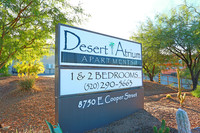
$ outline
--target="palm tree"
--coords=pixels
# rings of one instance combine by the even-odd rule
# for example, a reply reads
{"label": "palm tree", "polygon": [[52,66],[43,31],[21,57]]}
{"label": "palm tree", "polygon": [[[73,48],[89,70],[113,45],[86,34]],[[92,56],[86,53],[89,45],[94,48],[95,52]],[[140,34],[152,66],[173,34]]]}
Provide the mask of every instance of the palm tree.
{"label": "palm tree", "polygon": [[114,43],[112,41],[109,45],[111,48],[112,55],[113,55],[113,51]]}

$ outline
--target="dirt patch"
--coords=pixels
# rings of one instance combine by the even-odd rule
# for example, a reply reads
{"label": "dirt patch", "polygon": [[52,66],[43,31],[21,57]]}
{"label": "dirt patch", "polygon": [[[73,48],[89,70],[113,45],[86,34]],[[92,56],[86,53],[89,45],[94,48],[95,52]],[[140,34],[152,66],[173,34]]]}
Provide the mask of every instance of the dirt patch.
{"label": "dirt patch", "polygon": [[[45,122],[45,119],[55,125],[55,115],[54,82],[54,78],[49,78],[41,77],[37,79],[36,84],[42,91],[40,92],[23,92],[17,91],[17,84],[18,78],[14,76],[11,77],[1,78],[0,79],[0,124],[10,128],[4,130],[0,127],[0,132],[15,132],[17,128],[17,130],[23,132],[28,129],[32,129],[36,132],[49,132],[48,128]],[[153,131],[152,128],[155,125],[159,127],[162,119],[166,119],[166,124],[171,128],[171,132],[177,132],[177,127],[176,123],[175,114],[179,106],[179,102],[176,96],[177,89],[168,86],[164,86],[154,82],[144,81],[145,98],[144,99],[144,110],[139,111],[123,119],[114,122],[104,127],[90,131],[90,132],[94,133],[98,132],[105,133],[130,133],[134,132],[143,133],[150,133]],[[200,98],[196,98],[191,96],[190,92],[187,92],[186,100],[183,108],[188,114],[189,120],[190,118],[191,128],[200,127]],[[167,99],[165,95],[170,93],[172,97],[171,99]]]}

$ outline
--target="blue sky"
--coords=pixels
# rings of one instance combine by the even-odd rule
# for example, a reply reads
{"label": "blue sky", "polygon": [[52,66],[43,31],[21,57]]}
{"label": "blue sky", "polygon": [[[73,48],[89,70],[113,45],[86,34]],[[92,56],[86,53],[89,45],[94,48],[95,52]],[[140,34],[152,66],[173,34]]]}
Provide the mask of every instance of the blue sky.
{"label": "blue sky", "polygon": [[[137,31],[137,27],[141,22],[145,22],[146,18],[148,17],[153,19],[156,14],[161,13],[168,13],[170,9],[178,6],[179,5],[184,3],[184,0],[71,0],[70,4],[71,3],[76,5],[78,2],[82,3],[82,7],[85,11],[85,12],[90,14],[91,16],[88,20],[88,21],[83,23],[82,25],[78,25],[78,27],[97,32],[126,39],[130,39],[129,38],[132,34],[132,33]],[[191,4],[196,6],[198,2],[198,0],[187,0],[187,2]]]}

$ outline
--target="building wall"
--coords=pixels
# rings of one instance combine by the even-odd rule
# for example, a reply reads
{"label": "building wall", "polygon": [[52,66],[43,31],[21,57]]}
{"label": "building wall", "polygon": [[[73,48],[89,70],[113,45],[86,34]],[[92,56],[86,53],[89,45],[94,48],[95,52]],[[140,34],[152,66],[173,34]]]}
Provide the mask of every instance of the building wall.
{"label": "building wall", "polygon": [[42,60],[41,59],[41,63],[42,61],[45,69],[44,74],[55,74],[55,55],[50,56],[46,57],[48,56],[44,56]]}

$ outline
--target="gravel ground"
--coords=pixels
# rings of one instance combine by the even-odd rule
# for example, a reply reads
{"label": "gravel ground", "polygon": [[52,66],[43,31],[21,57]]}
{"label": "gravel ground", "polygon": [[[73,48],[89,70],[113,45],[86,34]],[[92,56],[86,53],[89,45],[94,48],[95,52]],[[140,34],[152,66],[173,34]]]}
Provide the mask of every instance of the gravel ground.
{"label": "gravel ground", "polygon": [[[46,77],[40,77],[36,82],[36,86],[42,90],[38,92],[20,92],[17,86],[18,77],[14,76],[10,77],[0,78],[0,123],[3,128],[0,127],[0,132],[4,133],[11,132],[15,132],[17,128],[17,130],[21,132],[32,129],[36,132],[49,132],[48,128],[44,120],[46,120],[55,125],[55,112],[54,85],[54,78]],[[128,133],[152,133],[154,125],[160,127],[162,119],[165,119],[167,126],[171,128],[171,132],[177,132],[177,126],[175,118],[175,114],[179,106],[179,102],[176,97],[177,89],[171,87],[158,84],[154,82],[144,81],[144,95],[145,93],[144,101],[144,110],[139,111],[123,119],[114,122],[107,126],[89,131],[91,133]],[[190,93],[186,92],[187,94],[186,99],[182,108],[187,112],[190,122],[192,129],[196,127],[200,127],[200,98],[192,97]],[[165,98],[166,94],[171,94],[172,98],[170,99]],[[193,130],[193,133],[198,131]]]}

